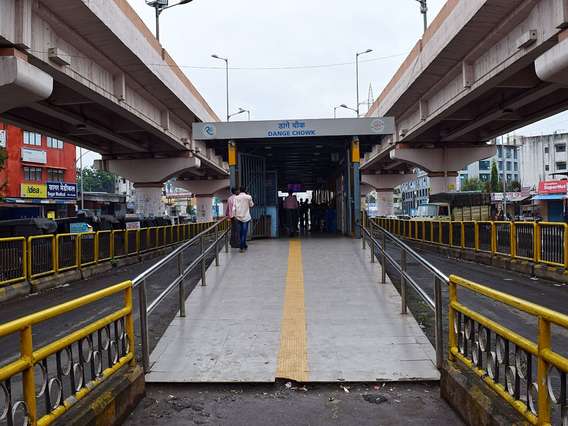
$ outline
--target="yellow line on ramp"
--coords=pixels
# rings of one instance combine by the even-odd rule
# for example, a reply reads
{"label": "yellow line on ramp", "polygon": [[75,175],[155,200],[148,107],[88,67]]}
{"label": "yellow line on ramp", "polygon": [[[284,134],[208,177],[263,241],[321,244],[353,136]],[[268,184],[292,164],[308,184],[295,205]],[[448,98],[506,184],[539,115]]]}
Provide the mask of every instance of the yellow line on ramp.
{"label": "yellow line on ramp", "polygon": [[290,243],[283,313],[281,328],[280,345],[276,377],[301,382],[307,382],[309,378],[307,347],[306,321],[304,295],[304,281],[301,244],[300,240],[292,240]]}

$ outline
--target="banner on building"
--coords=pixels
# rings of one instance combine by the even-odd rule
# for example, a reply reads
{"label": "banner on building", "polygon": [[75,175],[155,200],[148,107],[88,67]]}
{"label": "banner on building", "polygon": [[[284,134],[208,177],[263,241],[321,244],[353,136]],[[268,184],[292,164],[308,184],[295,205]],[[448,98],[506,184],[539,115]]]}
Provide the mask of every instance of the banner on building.
{"label": "banner on building", "polygon": [[51,198],[66,199],[70,200],[71,199],[75,200],[77,197],[77,185],[73,183],[55,182],[47,182],[47,197]]}
{"label": "banner on building", "polygon": [[553,181],[543,181],[539,182],[539,186],[538,191],[539,194],[556,194],[561,193],[565,194],[567,191],[568,180],[555,180]]}
{"label": "banner on building", "polygon": [[0,130],[0,147],[2,148],[6,148],[7,144],[7,134],[6,130]]}
{"label": "banner on building", "polygon": [[44,199],[47,198],[47,188],[46,184],[39,184],[21,183],[21,197],[26,198]]}
{"label": "banner on building", "polygon": [[21,157],[22,161],[43,164],[47,164],[47,151],[25,148],[21,148]]}

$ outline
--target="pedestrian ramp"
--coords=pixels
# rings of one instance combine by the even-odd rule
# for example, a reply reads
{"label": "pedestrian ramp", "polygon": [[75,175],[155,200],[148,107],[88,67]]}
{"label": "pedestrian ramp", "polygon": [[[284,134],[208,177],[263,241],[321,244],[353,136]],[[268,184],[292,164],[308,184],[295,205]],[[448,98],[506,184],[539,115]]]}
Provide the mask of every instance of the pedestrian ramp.
{"label": "pedestrian ramp", "polygon": [[369,252],[361,250],[360,241],[347,238],[307,238],[287,240],[268,240],[252,242],[247,253],[232,252],[222,255],[220,267],[211,266],[207,273],[207,286],[198,286],[186,301],[186,317],[173,319],[151,355],[151,368],[145,379],[149,383],[256,382],[274,382],[277,378],[303,382],[331,382],[420,381],[439,380],[439,373],[435,366],[435,351],[412,315],[401,315],[401,298],[391,283],[380,284],[380,265],[370,263]]}

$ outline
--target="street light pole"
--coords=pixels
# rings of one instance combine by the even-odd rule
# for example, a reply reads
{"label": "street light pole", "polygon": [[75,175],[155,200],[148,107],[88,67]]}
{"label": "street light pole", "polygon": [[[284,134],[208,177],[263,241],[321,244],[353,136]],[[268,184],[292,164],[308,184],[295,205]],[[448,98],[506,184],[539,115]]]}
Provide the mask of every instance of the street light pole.
{"label": "street light pole", "polygon": [[225,61],[226,71],[226,113],[227,123],[230,119],[229,106],[229,63],[228,58],[219,57],[218,55],[214,54],[211,57],[220,60]]}
{"label": "street light pole", "polygon": [[356,103],[356,107],[357,117],[360,117],[360,109],[359,90],[359,56],[363,55],[364,54],[370,53],[374,50],[370,49],[365,50],[367,51],[356,53]]}
{"label": "street light pole", "polygon": [[426,32],[428,26],[427,13],[428,9],[427,4],[427,0],[415,0],[419,2],[420,6],[420,10],[423,16],[424,24],[424,32]]}
{"label": "street light pole", "polygon": [[227,120],[228,122],[231,117],[247,112],[245,113],[248,113],[248,121],[250,121],[250,111],[248,110],[242,109],[244,108],[239,108],[239,110],[238,111],[234,113],[229,115]]}
{"label": "street light pole", "polygon": [[341,104],[338,108],[342,108],[347,109],[353,111],[358,114],[358,110],[350,107],[345,104]]}
{"label": "street light pole", "polygon": [[155,26],[156,38],[159,42],[160,38],[160,30],[159,19],[162,12],[167,9],[177,6],[189,3],[194,0],[181,0],[177,3],[172,5],[168,5],[168,0],[146,0],[146,4],[154,8],[155,8]]}

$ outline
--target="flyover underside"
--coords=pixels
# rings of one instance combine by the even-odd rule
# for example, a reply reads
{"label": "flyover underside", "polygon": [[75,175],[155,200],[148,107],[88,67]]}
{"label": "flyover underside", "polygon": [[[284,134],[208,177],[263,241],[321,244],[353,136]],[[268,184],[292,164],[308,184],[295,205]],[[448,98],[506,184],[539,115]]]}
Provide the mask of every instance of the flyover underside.
{"label": "flyover underside", "polygon": [[379,285],[379,272],[362,253],[358,242],[344,238],[264,241],[253,243],[246,254],[230,254],[222,258],[221,267],[208,270],[207,287],[197,287],[186,303],[187,317],[174,319],[151,356],[152,369],[145,379],[149,382],[273,382],[277,377],[304,382],[439,380],[433,348],[412,316],[400,314],[400,297],[391,284]]}

